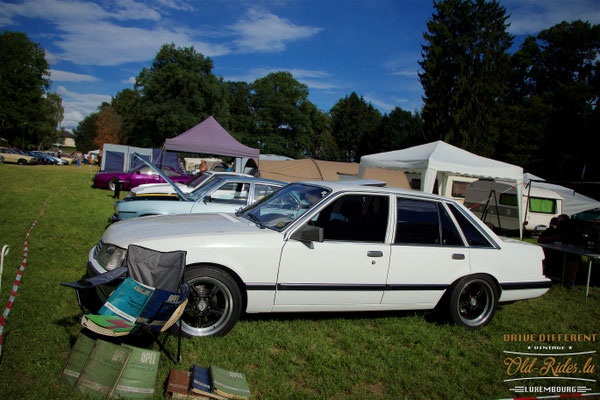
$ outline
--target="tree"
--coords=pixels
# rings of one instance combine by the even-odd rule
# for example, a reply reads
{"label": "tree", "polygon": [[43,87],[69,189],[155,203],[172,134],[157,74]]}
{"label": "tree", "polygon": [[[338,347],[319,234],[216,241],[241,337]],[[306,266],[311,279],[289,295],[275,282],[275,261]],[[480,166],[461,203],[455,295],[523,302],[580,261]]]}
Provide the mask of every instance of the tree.
{"label": "tree", "polygon": [[574,21],[570,23],[563,22],[541,32],[535,37],[529,36],[512,57],[512,72],[510,80],[510,91],[507,97],[507,111],[504,121],[505,140],[499,148],[500,153],[506,161],[518,163],[528,170],[549,179],[573,180],[582,178],[596,180],[600,178],[600,165],[596,152],[600,142],[598,134],[598,100],[600,96],[600,62],[597,57],[600,50],[600,25],[593,26],[586,22]]}
{"label": "tree", "polygon": [[252,138],[252,133],[255,129],[254,116],[252,108],[252,101],[253,95],[249,84],[245,82],[233,82],[229,81],[224,83],[226,90],[227,103],[229,108],[229,121],[224,126],[232,136],[233,136],[239,141],[247,145],[252,146],[256,145]]}
{"label": "tree", "polygon": [[96,148],[101,148],[105,143],[116,144],[121,144],[121,135],[122,119],[113,106],[107,103],[103,103],[100,107],[100,111],[97,118],[96,123],[97,129],[95,138],[92,140]]}
{"label": "tree", "polygon": [[97,122],[99,113],[95,112],[86,116],[83,120],[79,122],[77,128],[74,129],[76,147],[79,152],[86,153],[90,151],[98,149],[94,144],[94,138],[96,137],[98,128],[97,127]]}
{"label": "tree", "polygon": [[382,118],[380,113],[371,104],[366,102],[362,96],[360,98],[354,91],[351,95],[339,100],[330,110],[332,131],[332,135],[335,139],[338,149],[337,161],[353,162],[358,161],[361,155],[368,154],[370,149],[368,143],[376,134],[377,129]]}
{"label": "tree", "polygon": [[[222,122],[228,119],[224,85],[212,72],[213,66],[212,60],[195,51],[193,47],[185,48],[176,48],[174,44],[161,46],[150,68],[144,68],[137,77],[135,87],[141,95],[140,106],[143,111],[140,115],[135,127],[127,125],[128,140],[134,145],[149,147],[161,146],[166,138],[173,137],[189,129],[211,115]],[[130,127],[133,131],[129,132]]]}
{"label": "tree", "polygon": [[425,143],[423,127],[423,121],[420,114],[416,112],[412,113],[397,107],[391,111],[389,115],[384,115],[381,122],[376,135],[373,136],[366,146],[367,154],[391,151],[414,146]]}
{"label": "tree", "polygon": [[506,32],[507,11],[494,0],[490,2],[483,0],[443,0],[434,3],[435,12],[432,18],[427,24],[428,32],[423,34],[427,44],[422,47],[423,60],[419,62],[423,72],[419,74],[424,91],[424,107],[422,113],[427,141],[442,140],[482,155],[492,155],[498,135],[499,113],[506,90],[507,78],[510,67],[510,58],[507,52],[512,44],[512,36]]}
{"label": "tree", "polygon": [[64,130],[59,128],[64,116],[64,109],[62,105],[62,99],[57,93],[48,93],[41,103],[41,108],[38,113],[36,131],[32,135],[32,143],[38,143],[38,150],[44,147],[48,147],[55,143],[60,142],[63,136]]}
{"label": "tree", "polygon": [[43,96],[50,86],[48,67],[44,50],[40,45],[32,42],[25,33],[5,31],[0,34],[0,136],[6,139],[13,145],[27,147],[31,144],[37,142],[37,137],[32,136],[37,132],[39,121],[37,117],[46,102]]}
{"label": "tree", "polygon": [[[143,111],[142,107],[141,96],[138,90],[125,89],[117,93],[118,94],[111,100],[111,105],[119,115],[121,117],[122,123],[120,134],[120,141],[124,144],[137,145],[138,125],[143,118]],[[143,133],[139,132],[139,136],[143,136]]]}
{"label": "tree", "polygon": [[253,139],[256,146],[260,147],[261,152],[278,154],[296,158],[305,156],[306,150],[312,137],[314,136],[309,115],[310,110],[305,106],[308,101],[308,87],[294,79],[290,72],[275,72],[256,80],[251,86],[252,94],[252,110],[254,117]]}

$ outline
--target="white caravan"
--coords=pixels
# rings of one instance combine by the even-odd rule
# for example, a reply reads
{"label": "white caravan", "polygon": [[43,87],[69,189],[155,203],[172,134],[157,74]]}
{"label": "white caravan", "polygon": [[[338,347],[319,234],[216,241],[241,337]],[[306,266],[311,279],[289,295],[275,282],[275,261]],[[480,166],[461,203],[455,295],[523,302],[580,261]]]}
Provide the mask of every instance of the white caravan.
{"label": "white caravan", "polygon": [[[480,179],[470,184],[467,189],[464,204],[468,208],[492,229],[506,230],[519,231],[517,193],[515,185],[510,183],[491,180]],[[522,191],[523,195],[521,201],[523,229],[527,231],[544,231],[549,225],[551,219],[563,213],[563,200],[561,195],[553,190],[532,186],[527,186]]]}

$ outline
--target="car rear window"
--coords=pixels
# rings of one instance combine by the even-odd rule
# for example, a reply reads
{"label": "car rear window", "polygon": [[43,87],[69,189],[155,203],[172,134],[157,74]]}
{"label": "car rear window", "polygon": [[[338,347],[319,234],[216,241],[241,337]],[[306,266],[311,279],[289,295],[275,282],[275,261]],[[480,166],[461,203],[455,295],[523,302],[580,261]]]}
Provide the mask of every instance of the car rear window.
{"label": "car rear window", "polygon": [[456,207],[456,206],[452,204],[448,204],[451,211],[458,223],[461,229],[467,240],[468,244],[472,247],[494,247],[473,223],[466,218]]}

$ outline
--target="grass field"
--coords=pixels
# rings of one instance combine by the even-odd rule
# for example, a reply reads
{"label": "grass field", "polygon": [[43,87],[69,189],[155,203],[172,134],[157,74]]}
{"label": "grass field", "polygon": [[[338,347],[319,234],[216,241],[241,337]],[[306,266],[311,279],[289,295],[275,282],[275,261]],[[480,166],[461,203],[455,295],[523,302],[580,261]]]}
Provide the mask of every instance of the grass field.
{"label": "grass field", "polygon": [[[573,356],[569,364],[578,363],[575,372],[560,371],[568,357],[554,357],[552,368],[540,369],[535,373],[509,370],[505,362],[514,356],[504,351],[535,352],[535,346],[559,346],[564,350],[536,350],[541,353],[600,351],[600,288],[593,286],[586,304],[583,285],[570,291],[557,284],[542,298],[501,306],[490,325],[475,332],[437,321],[428,313],[377,313],[299,314],[244,316],[228,336],[221,338],[201,338],[184,341],[183,360],[176,368],[189,369],[194,364],[206,366],[211,364],[246,373],[255,399],[491,399],[540,396],[549,394],[515,394],[510,388],[529,385],[583,386],[600,393],[599,382],[550,379],[530,381],[503,382],[512,378],[558,375],[564,377],[598,380],[599,358],[597,353]],[[14,305],[6,323],[0,367],[0,399],[73,399],[86,398],[59,383],[62,366],[80,329],[75,317],[78,311],[73,291],[60,286],[60,282],[76,280],[84,273],[88,251],[98,240],[107,226],[114,202],[110,192],[90,187],[92,172],[88,166],[76,167],[44,166],[24,167],[0,164],[0,245],[9,244],[10,252],[5,260],[0,297],[0,308],[4,309],[23,256],[23,244],[28,230],[44,208],[44,213],[29,235],[27,264]],[[164,398],[164,384],[173,363],[162,356],[154,399]],[[567,337],[581,341],[567,341],[551,334],[585,334],[590,336]],[[549,358],[537,356],[535,365],[540,368]],[[595,370],[580,371],[589,358]],[[506,342],[513,335],[536,335]],[[171,338],[167,345],[174,349],[175,340]]]}

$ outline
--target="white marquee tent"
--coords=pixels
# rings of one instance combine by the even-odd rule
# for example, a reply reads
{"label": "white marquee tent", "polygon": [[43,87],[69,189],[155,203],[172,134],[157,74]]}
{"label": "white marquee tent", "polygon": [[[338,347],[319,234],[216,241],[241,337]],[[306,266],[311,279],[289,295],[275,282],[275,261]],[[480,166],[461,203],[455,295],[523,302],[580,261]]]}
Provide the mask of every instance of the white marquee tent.
{"label": "white marquee tent", "polygon": [[[436,180],[440,186],[448,176],[455,175],[482,178],[500,179],[515,182],[518,198],[522,197],[523,181],[523,171],[521,167],[479,156],[441,141],[434,142],[400,150],[363,156],[360,161],[359,177],[363,177],[366,168],[372,167],[401,170],[405,172],[421,173],[421,191],[432,194]],[[522,220],[522,211],[519,207],[519,216]]]}

